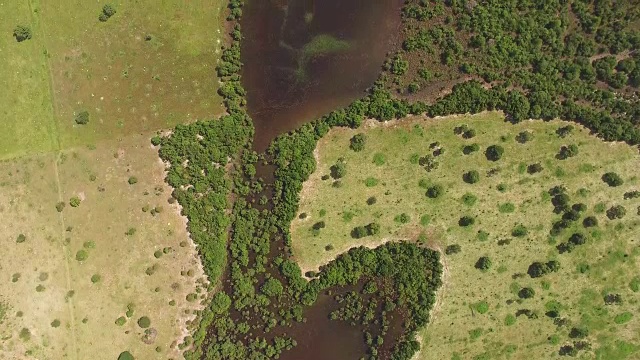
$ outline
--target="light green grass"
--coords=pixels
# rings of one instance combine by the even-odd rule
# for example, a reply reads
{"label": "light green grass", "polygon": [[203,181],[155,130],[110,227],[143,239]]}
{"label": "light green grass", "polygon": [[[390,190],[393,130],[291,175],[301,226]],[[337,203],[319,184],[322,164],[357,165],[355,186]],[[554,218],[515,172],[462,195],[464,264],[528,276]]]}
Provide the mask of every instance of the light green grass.
{"label": "light green grass", "polygon": [[[567,123],[531,121],[511,126],[498,112],[439,119],[416,119],[382,124],[372,122],[366,125],[367,141],[364,152],[349,151],[349,138],[364,130],[334,129],[320,141],[318,149],[318,168],[305,185],[299,211],[309,215],[304,219],[294,219],[292,226],[293,253],[304,271],[314,269],[351,247],[363,244],[371,246],[387,241],[402,239],[416,240],[443,250],[453,243],[463,247],[460,253],[442,257],[445,265],[444,285],[439,293],[440,298],[431,323],[421,334],[424,350],[418,359],[451,359],[457,353],[461,359],[528,358],[557,358],[560,346],[571,343],[568,334],[572,326],[584,326],[590,329],[589,341],[593,349],[580,354],[613,353],[618,340],[640,345],[637,316],[614,323],[620,313],[637,311],[638,303],[629,283],[637,272],[640,252],[634,243],[640,222],[637,212],[640,200],[623,200],[624,192],[640,188],[637,173],[640,162],[637,150],[624,144],[602,142],[577,125],[572,136],[560,140],[554,131]],[[586,231],[579,224],[555,238],[548,236],[552,222],[558,219],[546,191],[561,183],[567,187],[572,203],[587,204],[586,215],[596,215],[601,226]],[[531,262],[557,259],[561,265],[560,271],[541,278],[531,279],[526,273]],[[428,172],[411,158],[431,153],[430,143],[439,142],[446,152],[437,158],[440,167]],[[348,170],[340,188],[333,187],[330,180],[320,179],[339,158],[344,158]],[[588,243],[560,256],[555,246],[578,230],[588,235]],[[379,235],[358,240],[350,238],[351,228],[376,221],[382,226]],[[553,300],[562,305],[561,316],[568,319],[571,325],[559,328],[545,314],[545,304]],[[605,214],[593,211],[599,202],[606,207],[621,203],[628,209],[624,220],[610,221]],[[563,161],[554,158],[561,145],[579,144],[579,156]],[[493,144],[500,144],[506,150],[501,160],[492,163],[484,157],[484,149]],[[609,187],[599,178],[607,171],[615,171],[623,177],[625,185],[615,188]],[[464,123],[477,131],[476,138],[465,140],[454,134],[453,128]],[[427,198],[425,188],[435,184],[443,185],[445,193],[437,199]],[[623,305],[604,305],[603,296],[609,292],[622,294]],[[493,263],[489,271],[481,272],[473,267],[480,256],[488,256]],[[526,144],[519,144],[513,138],[523,130],[533,131],[536,139]],[[520,170],[521,166],[538,162],[543,165],[544,171],[532,176]],[[315,237],[310,228],[319,218],[320,209],[325,209],[325,226]],[[463,182],[462,173],[477,169],[481,181],[472,185]],[[536,292],[532,299],[520,300],[516,292],[523,287],[532,287]],[[535,311],[539,318],[530,320],[524,315],[511,319],[520,308]],[[462,146],[477,142],[481,149],[471,155],[462,155]],[[514,237],[511,232],[521,223],[528,229],[527,236]],[[475,224],[465,227],[458,226],[461,216],[475,217]],[[474,329],[483,329],[481,337],[471,342],[469,338]],[[394,220],[403,212],[411,219],[407,224]],[[377,186],[366,187],[366,178],[379,179]],[[346,209],[353,215],[347,223],[342,218]],[[488,310],[483,314],[478,311],[478,304],[486,304]],[[588,263],[588,270],[580,274],[578,265]],[[386,161],[374,163],[375,154],[381,154]],[[374,195],[377,204],[367,205],[366,200]],[[546,338],[557,336],[559,342],[553,343]],[[491,169],[498,169],[494,176],[486,176]]]}
{"label": "light green grass", "polygon": [[[106,22],[97,21],[104,1],[90,3],[78,0],[51,2],[33,0],[29,2],[9,1],[0,6],[0,76],[7,84],[0,89],[0,105],[3,117],[3,130],[0,136],[0,158],[38,153],[124,137],[131,133],[147,132],[172,127],[176,124],[212,117],[224,111],[217,93],[218,85],[215,70],[224,37],[220,24],[225,1],[205,1],[112,1],[118,12]],[[33,39],[18,43],[10,35],[17,24],[30,26],[33,31]],[[74,116],[81,111],[89,111],[90,123],[81,126],[74,123]]]}

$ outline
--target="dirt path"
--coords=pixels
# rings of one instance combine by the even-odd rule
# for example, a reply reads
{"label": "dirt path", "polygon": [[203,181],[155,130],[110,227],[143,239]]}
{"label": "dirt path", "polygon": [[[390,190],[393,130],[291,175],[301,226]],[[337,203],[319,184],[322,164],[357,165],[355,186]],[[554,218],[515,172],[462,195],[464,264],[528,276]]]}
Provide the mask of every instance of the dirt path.
{"label": "dirt path", "polygon": [[[51,135],[51,141],[53,142],[55,154],[54,163],[55,182],[58,195],[58,201],[64,202],[63,192],[58,169],[58,163],[61,153],[58,125],[56,120],[57,108],[55,97],[55,90],[52,69],[49,57],[45,55],[45,63],[48,73],[49,92],[51,97],[51,115],[53,133]],[[61,229],[61,249],[64,260],[67,292],[72,290],[72,283],[70,265],[70,251],[64,243],[66,235],[66,226],[63,214],[59,211],[59,221]],[[79,359],[79,351],[76,330],[76,323],[73,297],[69,297],[67,302],[70,319],[70,336],[73,348],[71,359]],[[32,0],[28,0],[28,5],[32,22],[38,24],[37,29],[43,45],[46,50],[46,32],[43,24],[33,10]]]}

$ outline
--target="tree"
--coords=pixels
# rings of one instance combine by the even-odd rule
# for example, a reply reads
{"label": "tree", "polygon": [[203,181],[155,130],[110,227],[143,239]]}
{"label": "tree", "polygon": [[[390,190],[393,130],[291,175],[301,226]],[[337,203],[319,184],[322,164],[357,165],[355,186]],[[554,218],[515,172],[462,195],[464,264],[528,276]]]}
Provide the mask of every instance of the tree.
{"label": "tree", "polygon": [[516,141],[519,143],[524,144],[534,139],[532,138],[534,137],[532,133],[528,131],[521,131],[516,137]]}
{"label": "tree", "polygon": [[513,122],[519,122],[527,118],[529,113],[530,107],[529,99],[520,92],[516,90],[511,90],[508,94],[506,105],[504,110],[510,117]]}
{"label": "tree", "polygon": [[283,291],[283,286],[281,282],[274,278],[268,278],[264,283],[260,289],[261,292],[266,295],[270,297],[278,296],[282,295]]}
{"label": "tree", "polygon": [[464,216],[460,218],[458,222],[459,226],[464,227],[466,227],[474,224],[475,223],[475,219],[473,217],[469,216]]}
{"label": "tree", "polygon": [[478,182],[480,178],[478,171],[474,170],[473,170],[463,174],[463,181],[469,184],[474,184]]}
{"label": "tree", "polygon": [[13,35],[18,43],[32,38],[32,33],[30,28],[26,26],[20,25],[19,25],[14,28]]}
{"label": "tree", "polygon": [[583,225],[585,228],[598,226],[598,221],[596,217],[594,216],[588,216],[590,217],[586,217],[583,221]]}
{"label": "tree", "polygon": [[366,228],[363,226],[358,226],[351,230],[351,237],[358,239],[365,237],[368,235]]}
{"label": "tree", "polygon": [[113,5],[109,4],[105,4],[103,7],[101,12],[99,16],[99,21],[104,22],[105,22],[114,15],[115,15],[116,11],[115,7]]}
{"label": "tree", "polygon": [[442,185],[437,184],[428,188],[426,193],[427,197],[434,199],[439,197],[444,193],[444,189]]}
{"label": "tree", "polygon": [[485,154],[486,158],[491,161],[496,161],[500,160],[504,152],[504,148],[502,146],[498,145],[491,145],[486,149]]}
{"label": "tree", "polygon": [[606,172],[602,177],[602,181],[606,183],[611,187],[616,187],[621,185],[625,182],[623,180],[617,173],[613,172]]}
{"label": "tree", "polygon": [[76,124],[83,125],[87,124],[89,121],[89,113],[86,111],[80,111],[76,116],[74,120],[75,120]]}
{"label": "tree", "polygon": [[358,152],[364,150],[366,142],[366,135],[362,133],[361,133],[354,135],[350,140],[350,147],[353,151]]}
{"label": "tree", "polygon": [[339,179],[345,176],[347,172],[346,167],[346,163],[342,160],[338,160],[338,162],[332,166],[331,167],[330,169],[331,177],[335,179]]}
{"label": "tree", "polygon": [[536,173],[541,172],[543,169],[542,165],[539,163],[534,163],[536,164],[532,164],[528,165],[527,170],[528,173],[532,175]]}
{"label": "tree", "polygon": [[461,246],[457,244],[452,244],[454,245],[450,245],[445,248],[445,254],[450,255],[456,254],[460,252],[461,250]]}
{"label": "tree", "polygon": [[483,256],[478,259],[475,265],[475,268],[484,272],[488,271],[491,267],[492,263],[489,257],[485,256]]}
{"label": "tree", "polygon": [[138,318],[137,324],[138,324],[140,328],[148,328],[151,324],[149,317],[145,316]]}
{"label": "tree", "polygon": [[526,288],[522,288],[518,293],[519,298],[523,299],[527,299],[532,298],[535,294],[535,290],[530,287],[524,287]]}
{"label": "tree", "polygon": [[565,160],[571,157],[572,157],[576,156],[579,152],[577,145],[573,144],[570,145],[561,147],[559,152],[556,157],[560,160]]}
{"label": "tree", "polygon": [[610,220],[621,219],[626,215],[626,209],[621,205],[615,205],[608,209],[606,213],[607,216]]}
{"label": "tree", "polygon": [[556,133],[559,137],[564,138],[569,135],[573,132],[574,128],[572,125],[568,125],[558,128],[556,131]]}
{"label": "tree", "polygon": [[515,226],[512,231],[512,236],[517,237],[523,237],[527,235],[528,234],[528,230],[524,225],[520,224],[516,226]]}
{"label": "tree", "polygon": [[475,143],[470,145],[465,145],[463,148],[463,154],[468,155],[479,150],[479,145]]}

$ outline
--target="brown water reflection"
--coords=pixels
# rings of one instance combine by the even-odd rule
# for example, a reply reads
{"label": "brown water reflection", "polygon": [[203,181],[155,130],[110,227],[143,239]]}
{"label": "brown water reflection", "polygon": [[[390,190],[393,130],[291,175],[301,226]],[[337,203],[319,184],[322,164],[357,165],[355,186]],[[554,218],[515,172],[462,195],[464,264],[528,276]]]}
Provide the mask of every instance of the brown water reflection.
{"label": "brown water reflection", "polygon": [[244,37],[242,48],[243,74],[243,83],[248,93],[248,108],[256,129],[255,149],[264,150],[273,138],[363,96],[365,91],[376,79],[388,51],[392,50],[399,33],[401,20],[400,15],[403,0],[252,0],[244,7],[242,24]]}

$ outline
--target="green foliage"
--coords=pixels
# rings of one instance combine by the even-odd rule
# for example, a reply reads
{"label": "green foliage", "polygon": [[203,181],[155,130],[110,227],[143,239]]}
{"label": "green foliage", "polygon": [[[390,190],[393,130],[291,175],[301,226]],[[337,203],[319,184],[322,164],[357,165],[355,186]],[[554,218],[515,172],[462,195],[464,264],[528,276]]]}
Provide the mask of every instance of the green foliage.
{"label": "green foliage", "polygon": [[469,171],[463,174],[463,181],[469,184],[473,184],[477,183],[480,179],[480,175],[479,175],[478,171],[474,170],[470,171]]}
{"label": "green foliage", "polygon": [[432,186],[428,188],[426,193],[427,197],[434,199],[439,198],[443,193],[444,195],[444,189],[442,185],[437,184]]}
{"label": "green foliage", "polygon": [[369,178],[365,179],[365,186],[369,187],[373,187],[377,185],[379,182],[379,180],[375,178],[371,177],[367,177]]}
{"label": "green foliage", "polygon": [[77,251],[76,256],[75,255],[76,260],[81,262],[87,260],[89,255],[87,251],[83,249]]}
{"label": "green foliage", "polygon": [[26,236],[23,234],[19,234],[16,239],[16,243],[24,243],[26,240]]}
{"label": "green foliage", "polygon": [[474,195],[470,193],[465,193],[462,197],[462,201],[465,205],[470,206],[474,206],[477,201],[477,197]]}
{"label": "green foliage", "polygon": [[513,213],[515,210],[515,205],[512,203],[508,202],[506,203],[500,204],[498,208],[500,213]]}
{"label": "green foliage", "polygon": [[135,359],[131,353],[127,351],[124,351],[119,355],[117,360],[135,360]]}
{"label": "green foliage", "polygon": [[508,314],[505,318],[504,323],[506,326],[510,326],[515,324],[516,322],[516,317],[512,314]]}
{"label": "green foliage", "polygon": [[399,223],[404,224],[408,223],[410,221],[410,217],[408,214],[404,213],[397,215],[394,219],[394,221]]}
{"label": "green foliage", "polygon": [[366,142],[366,135],[363,133],[359,133],[355,135],[350,139],[350,149],[356,152],[358,152],[364,150]]}
{"label": "green foliage", "polygon": [[579,151],[577,145],[573,144],[570,145],[561,147],[559,152],[556,157],[560,160],[565,160],[571,157],[578,155]]}
{"label": "green foliage", "polygon": [[282,295],[283,291],[283,287],[281,283],[277,279],[273,278],[268,278],[260,288],[261,292],[267,296],[272,297],[276,297]]}
{"label": "green foliage", "polygon": [[489,308],[489,306],[487,302],[486,301],[482,301],[473,305],[473,309],[479,313],[480,314],[484,314],[488,312]]}
{"label": "green foliage", "polygon": [[89,121],[89,113],[86,111],[82,111],[77,114],[76,115],[74,119],[75,123],[79,125],[86,125]]}
{"label": "green foliage", "polygon": [[624,312],[619,314],[614,317],[614,322],[617,324],[623,324],[628,322],[633,318],[633,314],[630,312]]}
{"label": "green foliage", "polygon": [[460,218],[458,222],[458,225],[462,227],[467,227],[473,225],[475,222],[475,218],[474,218],[470,216],[464,216]]}
{"label": "green foliage", "polygon": [[95,275],[92,275],[91,280],[92,283],[96,283],[100,282],[101,278],[101,275],[97,274],[93,274]]}
{"label": "green foliage", "polygon": [[473,144],[464,146],[462,151],[464,155],[469,155],[475,152],[479,151],[479,145],[475,143]]}
{"label": "green foliage", "polygon": [[32,32],[30,28],[31,27],[20,25],[19,25],[14,28],[13,33],[13,35],[18,43],[32,38]]}
{"label": "green foliage", "polygon": [[610,220],[621,219],[626,215],[626,210],[624,206],[620,205],[615,205],[608,209],[606,213],[607,216]]}
{"label": "green foliage", "polygon": [[138,181],[137,177],[133,176],[131,176],[130,178],[129,176],[128,183],[129,185],[133,185],[137,183]]}
{"label": "green foliage", "polygon": [[120,317],[115,320],[115,324],[119,326],[123,326],[126,322],[126,318],[123,316]]}
{"label": "green foliage", "polygon": [[116,9],[110,4],[105,4],[102,9],[101,13],[100,13],[98,18],[100,22],[105,22],[114,15],[116,14]]}
{"label": "green foliage", "polygon": [[338,160],[335,164],[330,167],[330,173],[332,178],[337,180],[338,179],[342,178],[347,175],[346,163],[342,160]]}
{"label": "green foliage", "polygon": [[624,183],[623,179],[617,174],[613,172],[606,172],[602,177],[602,181],[606,183],[611,187],[615,187],[623,185]]}
{"label": "green foliage", "polygon": [[56,205],[56,209],[58,212],[62,212],[65,207],[66,204],[63,202],[58,202]]}
{"label": "green foliage", "polygon": [[528,142],[533,140],[534,136],[533,133],[532,133],[528,131],[523,131],[516,135],[516,138],[515,138],[518,143],[524,144]]}
{"label": "green foliage", "polygon": [[497,161],[501,159],[504,153],[504,149],[502,146],[498,145],[491,145],[486,149],[485,154],[487,160],[493,161]]}
{"label": "green foliage", "polygon": [[151,320],[146,316],[142,316],[144,317],[140,317],[137,321],[138,326],[141,328],[148,328],[151,324]]}
{"label": "green foliage", "polygon": [[452,244],[454,245],[450,245],[445,248],[445,254],[447,255],[451,255],[459,253],[461,250],[461,246],[457,244]]}
{"label": "green foliage", "polygon": [[529,287],[524,287],[526,288],[522,288],[518,293],[519,298],[523,299],[527,299],[532,298],[535,294],[535,292],[533,288]]}
{"label": "green foliage", "polygon": [[519,224],[513,228],[511,234],[515,237],[523,237],[527,235],[528,235],[528,230],[524,225],[520,224]]}
{"label": "green foliage", "polygon": [[492,263],[492,262],[489,257],[485,256],[483,256],[478,259],[475,264],[475,268],[484,272],[486,272],[491,269]]}
{"label": "green foliage", "polygon": [[55,319],[50,323],[51,327],[56,328],[58,328],[61,324],[60,320],[56,319]]}
{"label": "green foliage", "polygon": [[373,157],[373,163],[376,165],[381,166],[385,164],[386,162],[386,158],[384,154],[380,153],[375,153]]}

